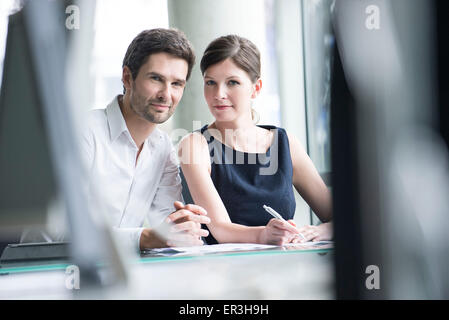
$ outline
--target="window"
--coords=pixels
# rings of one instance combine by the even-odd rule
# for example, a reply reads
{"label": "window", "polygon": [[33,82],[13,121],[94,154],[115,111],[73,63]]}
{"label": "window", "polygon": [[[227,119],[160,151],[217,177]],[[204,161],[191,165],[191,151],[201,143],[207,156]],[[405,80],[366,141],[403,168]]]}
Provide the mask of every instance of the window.
{"label": "window", "polygon": [[112,100],[115,95],[123,92],[121,79],[122,71],[122,62],[126,52],[127,47],[135,36],[143,30],[161,27],[168,28],[168,16],[167,1],[155,0],[115,1],[107,0],[98,0],[96,6],[94,31],[95,29],[95,36],[93,46],[93,54],[90,72],[95,85],[93,94],[93,108],[105,108]]}
{"label": "window", "polygon": [[330,105],[332,54],[335,41],[332,31],[331,20],[331,11],[334,0],[308,0],[302,1],[303,11],[303,28],[305,79],[306,119],[307,127],[308,152],[317,169],[326,182],[328,175],[331,171],[330,146]]}
{"label": "window", "polygon": [[[334,0],[302,0],[302,7],[304,62],[305,94],[307,137],[307,148],[308,153],[325,183],[330,186],[331,159],[330,122],[331,71],[332,67],[332,55],[335,42],[331,24],[331,13]],[[311,210],[310,217],[311,223],[316,224],[319,220]]]}
{"label": "window", "polygon": [[8,27],[8,23],[9,15],[13,14],[21,8],[21,3],[17,0],[2,0],[0,3],[0,61],[0,86],[2,81],[3,67],[4,57],[6,46],[6,40]]}

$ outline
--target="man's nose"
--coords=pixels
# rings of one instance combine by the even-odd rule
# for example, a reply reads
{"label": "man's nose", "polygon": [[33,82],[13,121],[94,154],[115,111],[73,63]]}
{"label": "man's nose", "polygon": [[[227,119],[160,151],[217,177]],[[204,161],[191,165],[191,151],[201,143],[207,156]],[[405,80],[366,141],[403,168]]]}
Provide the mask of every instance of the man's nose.
{"label": "man's nose", "polygon": [[159,100],[160,101],[165,101],[169,100],[170,94],[170,86],[166,84],[163,84],[159,90],[158,93],[157,97]]}

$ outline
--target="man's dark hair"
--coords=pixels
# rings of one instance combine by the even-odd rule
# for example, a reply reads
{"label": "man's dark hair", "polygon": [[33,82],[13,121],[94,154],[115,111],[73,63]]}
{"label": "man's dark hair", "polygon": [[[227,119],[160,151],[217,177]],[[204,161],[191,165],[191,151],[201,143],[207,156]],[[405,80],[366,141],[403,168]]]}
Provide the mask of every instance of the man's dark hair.
{"label": "man's dark hair", "polygon": [[191,44],[187,39],[184,33],[176,29],[172,29],[156,28],[158,29],[145,30],[137,35],[130,44],[123,60],[122,69],[125,65],[130,69],[133,79],[135,80],[142,65],[146,63],[150,55],[157,53],[164,52],[185,60],[188,65],[188,70],[186,80],[190,78],[191,71],[195,62],[195,55]]}

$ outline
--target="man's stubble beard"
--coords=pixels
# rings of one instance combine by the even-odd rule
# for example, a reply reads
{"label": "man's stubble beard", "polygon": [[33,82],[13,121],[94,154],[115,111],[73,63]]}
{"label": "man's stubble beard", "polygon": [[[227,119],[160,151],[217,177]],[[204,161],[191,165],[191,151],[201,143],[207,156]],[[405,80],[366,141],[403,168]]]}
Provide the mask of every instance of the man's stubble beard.
{"label": "man's stubble beard", "polygon": [[[174,111],[174,107],[172,104],[169,108],[167,112],[158,112],[152,109],[151,104],[154,103],[166,103],[159,101],[154,101],[150,100],[147,104],[140,94],[136,94],[135,88],[134,88],[130,101],[130,108],[138,115],[148,121],[155,124],[161,124],[165,122],[173,115]],[[162,117],[158,117],[159,114]]]}

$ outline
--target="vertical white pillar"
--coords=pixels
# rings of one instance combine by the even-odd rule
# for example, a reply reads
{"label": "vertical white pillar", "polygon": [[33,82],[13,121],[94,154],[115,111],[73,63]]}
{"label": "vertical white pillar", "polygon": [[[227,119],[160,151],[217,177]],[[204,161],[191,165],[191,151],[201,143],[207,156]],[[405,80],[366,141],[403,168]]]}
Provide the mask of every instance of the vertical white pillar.
{"label": "vertical white pillar", "polygon": [[208,44],[217,37],[229,34],[236,34],[248,38],[257,45],[262,54],[265,47],[265,20],[264,1],[256,0],[247,0],[243,1],[237,0],[197,0],[193,1],[179,0],[168,0],[169,22],[170,27],[174,27],[184,32],[193,45],[197,58],[196,63],[182,99],[173,117],[170,129],[183,128],[189,131],[199,128],[193,128],[193,121],[200,121],[201,125],[209,124],[213,121],[203,95],[203,81],[199,65],[203,52]]}

